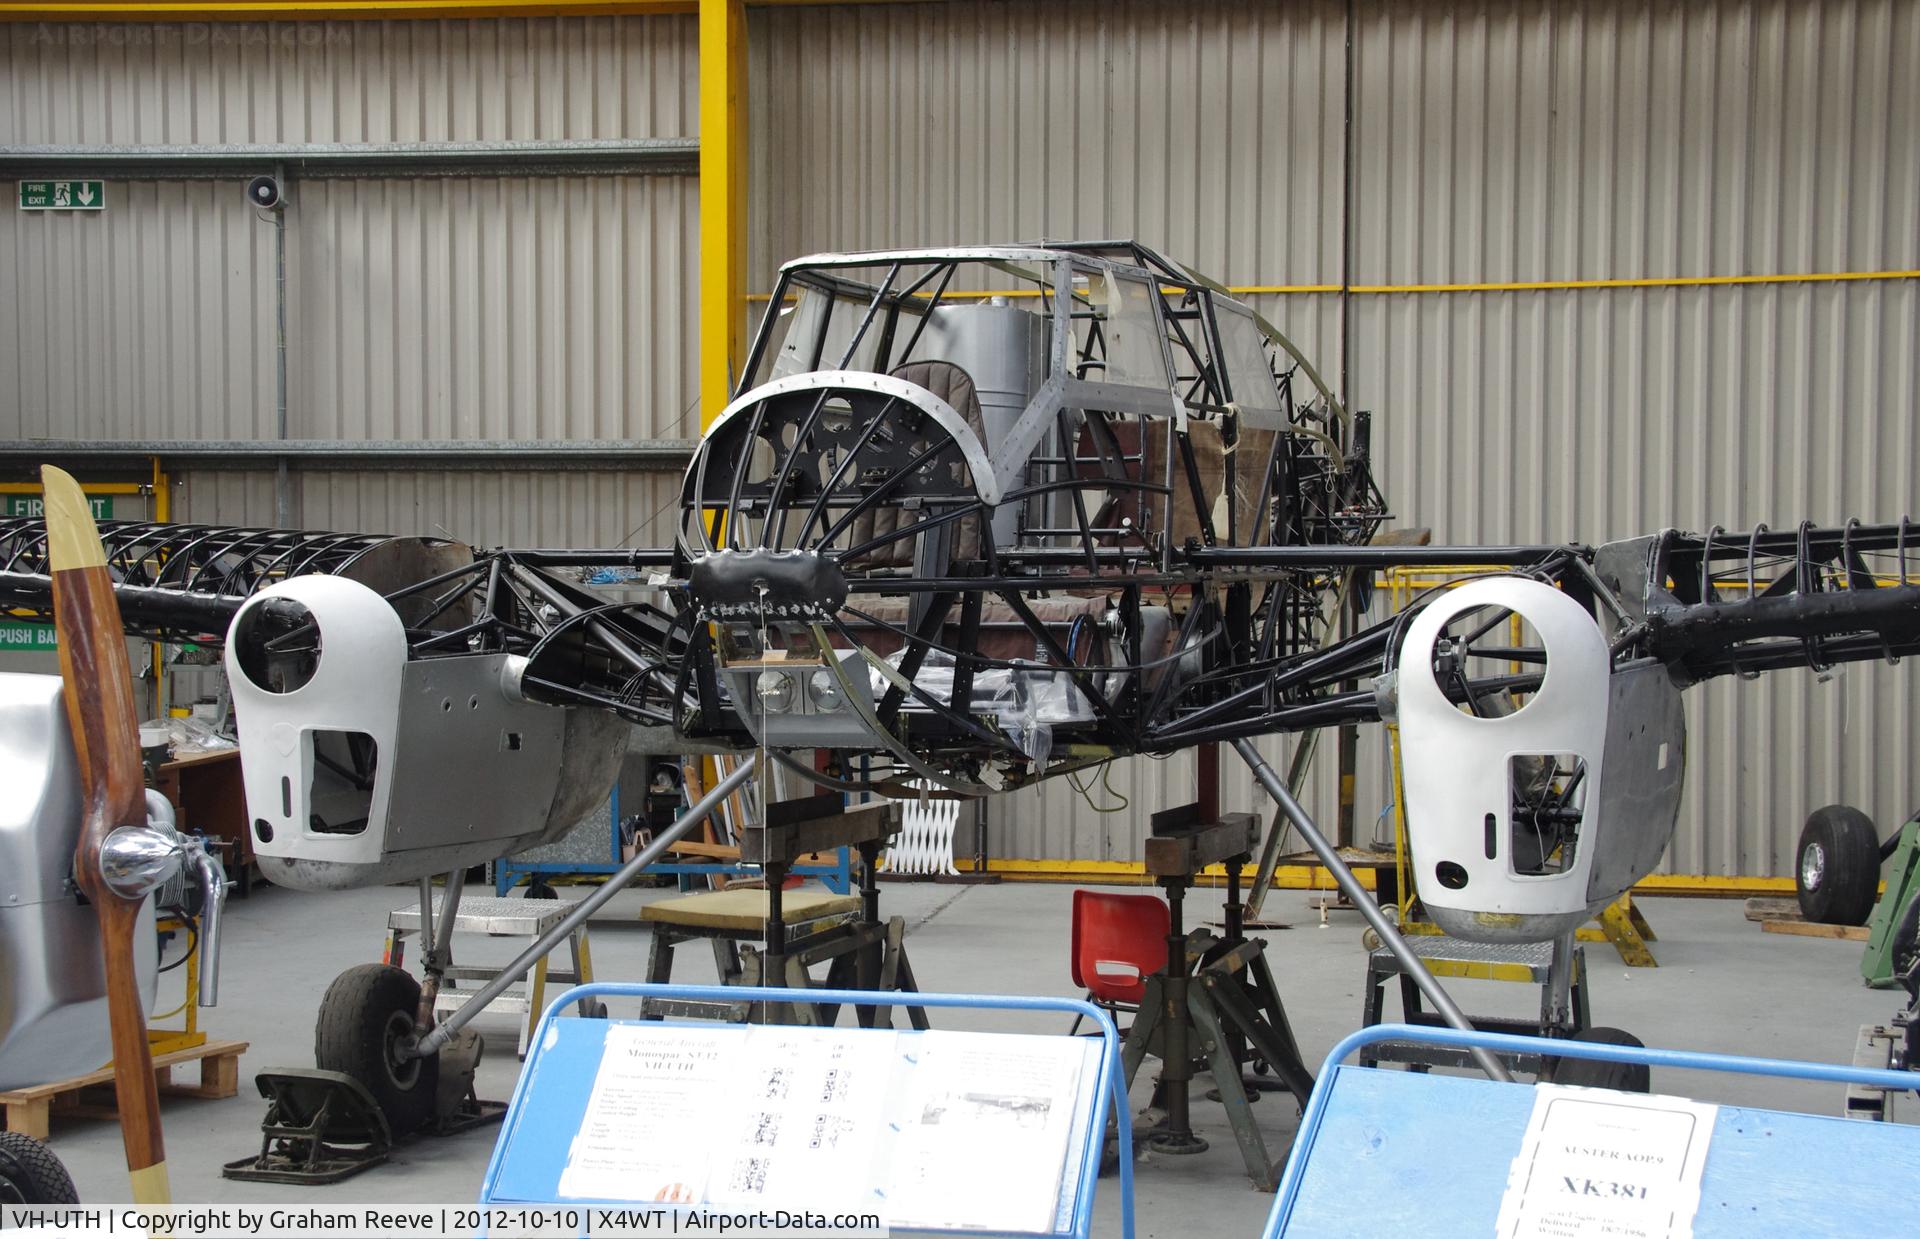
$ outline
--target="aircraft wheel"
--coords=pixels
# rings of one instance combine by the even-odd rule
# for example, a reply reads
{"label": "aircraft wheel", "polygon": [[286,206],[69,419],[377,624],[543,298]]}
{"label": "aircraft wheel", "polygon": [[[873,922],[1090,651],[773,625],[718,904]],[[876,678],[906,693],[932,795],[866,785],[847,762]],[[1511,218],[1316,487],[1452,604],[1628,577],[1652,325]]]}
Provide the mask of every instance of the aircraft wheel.
{"label": "aircraft wheel", "polygon": [[[1541,1078],[1554,1084],[1601,1088],[1625,1092],[1650,1093],[1650,1068],[1644,1064],[1607,1062],[1572,1058],[1554,1058]],[[1569,1040],[1598,1044],[1642,1047],[1644,1042],[1623,1030],[1604,1026],[1588,1028]]]}
{"label": "aircraft wheel", "polygon": [[54,1205],[79,1203],[76,1190],[64,1165],[44,1144],[22,1133],[7,1131],[0,1133],[0,1203],[19,1205]]}
{"label": "aircraft wheel", "polygon": [[1799,839],[1795,869],[1796,890],[1802,914],[1811,922],[1857,926],[1866,924],[1876,900],[1880,865],[1880,843],[1873,822],[1858,810],[1844,805],[1831,805],[1815,810],[1808,818]]}
{"label": "aircraft wheel", "polygon": [[420,983],[406,971],[383,964],[361,964],[336,977],[323,997],[316,1028],[315,1057],[318,1068],[341,1072],[361,1082],[378,1103],[395,1137],[415,1131],[433,1121],[439,1070],[439,1057],[409,1058],[402,1053],[418,1036],[416,1017],[421,991]]}

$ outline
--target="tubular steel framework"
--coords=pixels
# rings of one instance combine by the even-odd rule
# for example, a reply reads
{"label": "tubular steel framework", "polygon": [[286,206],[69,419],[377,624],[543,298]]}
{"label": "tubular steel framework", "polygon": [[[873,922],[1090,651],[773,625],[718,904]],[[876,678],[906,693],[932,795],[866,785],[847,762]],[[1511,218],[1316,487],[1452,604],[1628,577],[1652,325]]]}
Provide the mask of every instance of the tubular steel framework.
{"label": "tubular steel framework", "polygon": [[[1726,674],[1904,656],[1920,648],[1920,553],[1911,523],[1660,534],[1609,545],[1466,547],[1381,544],[1388,513],[1370,470],[1369,416],[1347,410],[1279,331],[1201,276],[1127,241],[1087,244],[823,256],[788,264],[751,344],[740,383],[687,466],[676,545],[652,550],[485,550],[433,539],[109,522],[101,525],[128,630],[155,639],[218,640],[241,601],[279,580],[314,571],[356,577],[395,604],[416,659],[507,653],[527,658],[524,692],[551,704],[596,707],[692,740],[767,749],[828,786],[896,789],[926,779],[954,794],[982,794],[1123,756],[1380,718],[1374,680],[1388,672],[1416,604],[1383,624],[1360,625],[1374,571],[1411,564],[1493,565],[1555,584],[1596,614],[1619,666],[1657,659],[1682,685]],[[1503,712],[1545,675],[1543,649],[1506,613],[1460,616],[1446,635],[1443,682],[1462,709]],[[42,524],[0,520],[0,607],[43,620],[51,609]],[[321,639],[312,625],[289,621],[263,652],[292,658]]]}

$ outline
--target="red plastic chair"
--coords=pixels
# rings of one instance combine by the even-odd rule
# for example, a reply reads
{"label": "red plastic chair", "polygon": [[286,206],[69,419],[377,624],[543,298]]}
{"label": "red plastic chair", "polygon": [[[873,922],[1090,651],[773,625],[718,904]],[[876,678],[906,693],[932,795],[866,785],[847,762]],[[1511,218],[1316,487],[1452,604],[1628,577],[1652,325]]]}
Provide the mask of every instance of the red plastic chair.
{"label": "red plastic chair", "polygon": [[1147,977],[1165,967],[1171,920],[1168,905],[1157,896],[1116,894],[1086,890],[1074,890],[1071,926],[1071,973],[1074,984],[1084,990],[1088,1001],[1114,1012],[1136,1011],[1144,996]]}

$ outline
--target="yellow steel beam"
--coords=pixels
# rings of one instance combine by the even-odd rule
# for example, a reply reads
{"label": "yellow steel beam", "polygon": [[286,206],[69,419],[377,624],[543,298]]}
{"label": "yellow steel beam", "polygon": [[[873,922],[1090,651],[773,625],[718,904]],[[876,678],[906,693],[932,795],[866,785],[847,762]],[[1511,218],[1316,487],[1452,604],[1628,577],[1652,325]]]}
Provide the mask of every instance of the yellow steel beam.
{"label": "yellow steel beam", "polygon": [[1355,295],[1383,295],[1429,293],[1554,291],[1604,289],[1715,287],[1774,284],[1881,281],[1920,279],[1920,270],[1881,270],[1684,277],[1619,278],[1502,282],[1469,282],[1389,285],[1353,285],[1350,290]]}
{"label": "yellow steel beam", "polygon": [[[84,483],[82,489],[89,495],[139,495],[145,492],[145,483]],[[9,482],[0,484],[0,494],[41,494],[42,485],[36,482]]]}
{"label": "yellow steel beam", "polygon": [[[1355,285],[1346,291],[1363,296],[1493,292],[1521,292],[1712,287],[1814,283],[1888,282],[1920,279],[1920,270],[1891,270],[1794,273],[1724,276],[1635,278],[1544,281]],[[1241,284],[1224,286],[1235,298],[1256,295],[1328,295],[1342,292],[1339,284]],[[959,300],[992,296],[1029,297],[1043,295],[1038,289],[986,289],[946,292],[946,299]],[[771,294],[763,291],[749,294],[750,300],[766,302]]]}
{"label": "yellow steel beam", "polygon": [[[1150,881],[1141,862],[1058,859],[989,859],[985,871],[1012,880],[1122,884],[1144,884]],[[1793,895],[1794,885],[1792,878],[1687,874],[1650,874],[1633,887],[1634,896],[1698,896],[1731,898],[1758,895]],[[1332,890],[1333,884],[1322,866],[1284,865],[1277,869],[1274,884],[1277,889]],[[1216,864],[1205,870],[1199,885],[1223,885],[1225,868]],[[1373,871],[1361,870],[1357,874],[1364,886],[1373,886]],[[955,863],[964,871],[972,871],[972,859],[961,857]],[[1248,866],[1243,872],[1244,880],[1251,881],[1254,867]]]}
{"label": "yellow steel beam", "polygon": [[745,315],[746,217],[745,179],[746,35],[743,0],[701,0],[699,9],[700,247],[701,270],[699,387],[703,428],[716,418],[727,403],[731,382],[740,358]]}

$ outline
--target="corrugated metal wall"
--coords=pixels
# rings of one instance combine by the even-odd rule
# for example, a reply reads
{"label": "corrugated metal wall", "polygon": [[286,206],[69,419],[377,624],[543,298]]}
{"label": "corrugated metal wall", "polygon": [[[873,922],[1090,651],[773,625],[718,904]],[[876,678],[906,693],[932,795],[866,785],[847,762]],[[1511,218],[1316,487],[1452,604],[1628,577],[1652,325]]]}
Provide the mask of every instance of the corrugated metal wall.
{"label": "corrugated metal wall", "polygon": [[[303,473],[295,477],[301,509],[313,528],[452,535],[480,545],[605,547],[662,545],[677,525],[678,476],[672,474],[569,471],[471,471]],[[205,472],[188,475],[175,493],[173,518],[182,521],[223,524],[256,521],[273,510],[272,474]]]}
{"label": "corrugated metal wall", "polygon": [[[1357,286],[1915,269],[1920,260],[1920,8],[1905,0],[1499,3],[1357,0],[1353,30],[1354,282]],[[761,290],[778,260],[815,249],[1130,234],[1243,287],[1341,284],[1349,35],[1345,2],[1067,5],[1022,1],[753,11],[751,263]],[[1673,525],[1894,516],[1915,505],[1920,291],[1903,282],[1689,288],[1355,295],[1347,343],[1354,403],[1378,411],[1378,458],[1395,512],[1446,540],[1600,538]],[[692,429],[695,185],[681,178],[310,182],[293,189],[293,434],[308,437],[675,437]],[[0,142],[234,142],[687,136],[695,133],[695,29],[688,18],[251,25],[0,27]],[[0,436],[267,438],[272,426],[272,239],[230,184],[111,185],[104,216],[0,216]],[[1817,803],[1847,798],[1888,822],[1920,802],[1912,761],[1920,692],[1913,672],[1857,667],[1818,687],[1790,674],[1692,693],[1693,771],[1672,869],[1780,874],[1801,816]],[[644,542],[665,535],[672,480],[583,474],[470,472],[299,476],[295,512],[309,526],[447,531],[482,542]],[[1193,767],[1181,757],[1114,770],[1129,810],[1100,816],[1062,783],[992,805],[997,856],[1137,857],[1145,811],[1186,797]],[[255,473],[186,477],[174,508],[179,519],[265,521],[273,514],[271,479]],[[1263,294],[1251,298],[1335,374],[1343,338],[1339,295]],[[1377,736],[1366,732],[1361,832],[1381,804]],[[1234,779],[1228,807],[1253,803]]]}
{"label": "corrugated metal wall", "polygon": [[[1359,202],[1354,281],[1366,285],[1920,270],[1920,7],[1891,0],[1825,3],[1362,5],[1355,103]],[[1895,518],[1920,507],[1916,343],[1920,343],[1920,283],[1890,282],[1356,297],[1352,393],[1378,410],[1388,493],[1396,507],[1448,540],[1605,539],[1659,528]],[[1920,681],[1911,668],[1854,666],[1826,685],[1798,672],[1689,693],[1693,743],[1686,800],[1668,866],[1676,871],[1785,874],[1805,813],[1837,799],[1862,804],[1886,830],[1920,804],[1914,756]]]}
{"label": "corrugated metal wall", "polygon": [[[1920,6],[1891,0],[1455,4],[1358,0],[1354,30],[1352,284],[1356,287],[1918,269],[1920,259]],[[755,17],[754,260],[762,288],[780,256],[823,249],[1070,236],[1135,236],[1239,286],[1341,284],[1347,26],[1344,3],[1017,4],[769,11]],[[1673,526],[1893,517],[1918,508],[1920,289],[1906,281],[1689,288],[1355,295],[1348,343],[1353,403],[1376,410],[1381,481],[1401,524],[1428,525],[1442,541],[1600,539]],[[1815,805],[1848,799],[1889,825],[1920,803],[1914,760],[1920,684],[1912,670],[1857,666],[1821,686],[1794,672],[1690,693],[1693,745],[1688,794],[1668,867],[1680,872],[1785,873],[1801,819]],[[990,848],[1001,857],[1135,859],[1148,811],[1191,797],[1192,763],[1125,762],[1111,778],[1132,809],[1102,816],[1063,784],[993,802]],[[1265,295],[1251,298],[1335,373],[1341,344],[1338,295]],[[1377,734],[1364,733],[1360,834],[1386,801]],[[1333,786],[1322,769],[1311,804],[1330,814]],[[1252,803],[1237,776],[1228,807]]]}
{"label": "corrugated metal wall", "polygon": [[[693,306],[697,293],[697,181],[686,176],[293,180],[288,217],[289,436],[296,438],[396,440],[685,438],[697,434]],[[0,24],[0,143],[216,144],[685,137],[697,133],[695,34],[692,18],[147,25]],[[274,435],[275,280],[273,230],[232,181],[109,182],[107,211],[93,215],[0,211],[0,438],[271,439]],[[306,527],[446,531],[480,542],[617,542],[646,521],[671,487],[663,477],[448,472],[400,475],[308,474],[296,477],[292,520]],[[270,477],[208,474],[183,478],[175,517],[263,524],[275,515]]]}

